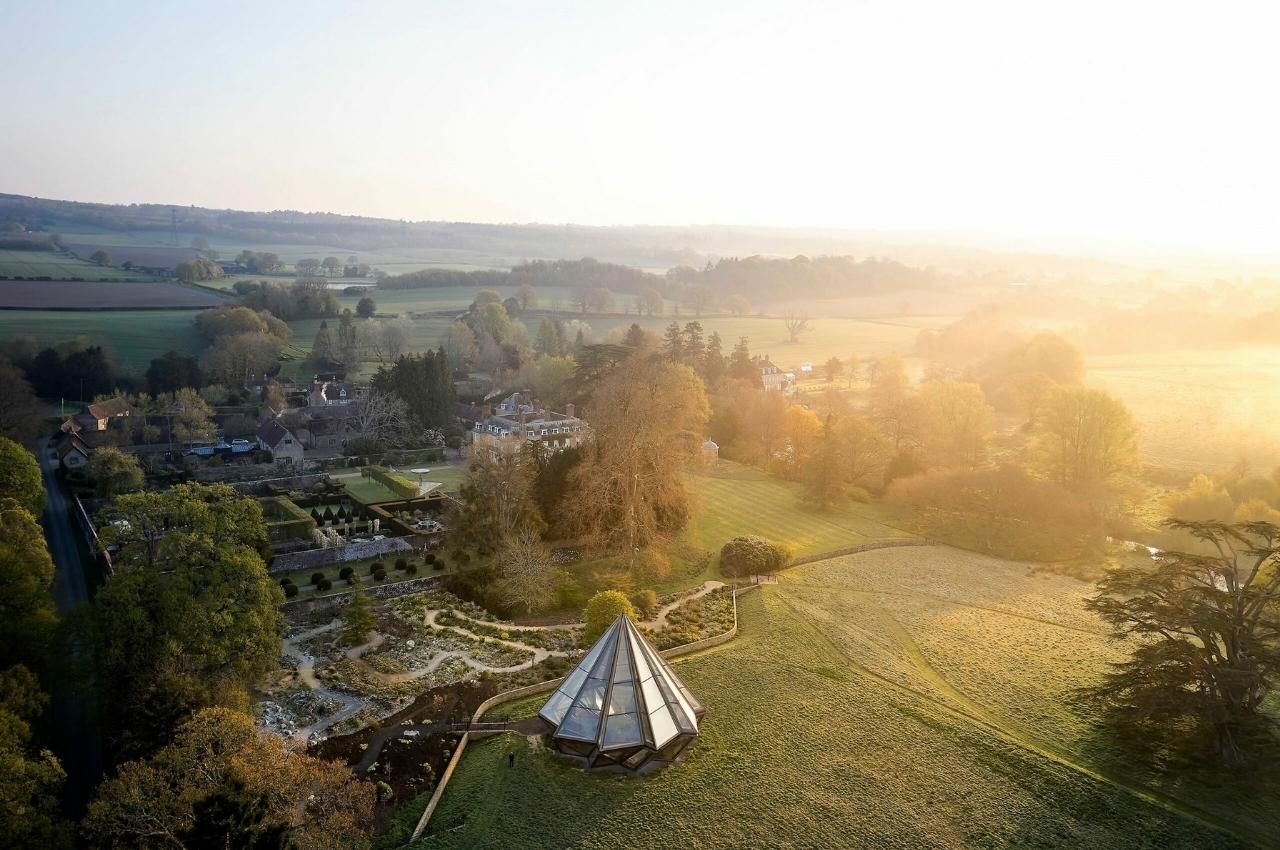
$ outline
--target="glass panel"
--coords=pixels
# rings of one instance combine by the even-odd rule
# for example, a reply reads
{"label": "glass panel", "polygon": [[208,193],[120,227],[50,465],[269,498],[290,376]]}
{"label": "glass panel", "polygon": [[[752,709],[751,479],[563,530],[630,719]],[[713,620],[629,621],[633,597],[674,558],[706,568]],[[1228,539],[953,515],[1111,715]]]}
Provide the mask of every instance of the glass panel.
{"label": "glass panel", "polygon": [[615,683],[610,696],[609,714],[614,715],[637,711],[634,685],[629,683]]}
{"label": "glass panel", "polygon": [[644,705],[646,711],[651,712],[655,709],[664,705],[664,700],[660,691],[654,679],[650,678],[641,683]]}
{"label": "glass panel", "polygon": [[575,706],[567,714],[556,734],[559,735],[584,739],[594,739],[598,731],[599,713],[586,708]]}
{"label": "glass panel", "polygon": [[654,737],[654,747],[660,748],[677,735],[679,730],[673,721],[669,712],[665,707],[661,707],[649,714],[649,719]]}
{"label": "glass panel", "polygon": [[603,702],[607,684],[593,680],[588,680],[587,684],[579,693],[573,705],[589,708],[598,712],[603,708]]}
{"label": "glass panel", "polygon": [[638,715],[633,713],[617,715],[607,718],[603,746],[608,747],[643,744]]}
{"label": "glass panel", "polygon": [[563,718],[565,713],[571,704],[571,699],[567,694],[557,691],[548,701],[539,713],[543,717],[554,725],[559,725]]}
{"label": "glass panel", "polygon": [[626,682],[632,680],[631,663],[631,653],[629,645],[629,641],[624,640],[619,642],[613,669],[614,682]]}
{"label": "glass panel", "polygon": [[646,654],[643,648],[639,644],[639,639],[637,635],[631,634],[628,642],[630,645],[635,666],[637,679],[642,680],[652,675],[651,665],[646,659]]}

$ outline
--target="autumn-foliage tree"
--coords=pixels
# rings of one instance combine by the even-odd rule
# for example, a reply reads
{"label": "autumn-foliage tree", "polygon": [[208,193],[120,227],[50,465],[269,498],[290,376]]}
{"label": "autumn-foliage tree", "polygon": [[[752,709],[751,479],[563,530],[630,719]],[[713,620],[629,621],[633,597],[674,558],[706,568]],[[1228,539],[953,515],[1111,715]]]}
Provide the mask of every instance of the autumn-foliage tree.
{"label": "autumn-foliage tree", "polygon": [[1137,426],[1131,413],[1122,402],[1101,390],[1075,386],[1058,386],[1051,390],[1036,414],[1036,426],[1031,447],[1035,468],[1046,477],[1073,492],[1097,498],[1123,474],[1135,471],[1139,464],[1139,439]]}
{"label": "autumn-foliage tree", "polygon": [[1117,637],[1132,638],[1130,658],[1118,664],[1089,695],[1106,707],[1108,720],[1126,741],[1142,743],[1154,750],[1178,747],[1189,740],[1203,742],[1222,762],[1234,766],[1274,749],[1273,724],[1261,709],[1280,675],[1280,527],[1266,521],[1236,524],[1169,520],[1167,525],[1200,540],[1211,554],[1162,551],[1152,565],[1111,569],[1099,583],[1097,595],[1086,604],[1111,624]]}
{"label": "autumn-foliage tree", "polygon": [[562,503],[562,523],[591,545],[628,551],[645,545],[659,535],[678,531],[688,519],[689,505],[684,474],[698,459],[709,410],[702,383],[690,368],[639,352],[616,364],[593,389],[587,418],[592,424],[593,439],[584,449],[582,462],[570,473],[571,496]]}
{"label": "autumn-foliage tree", "polygon": [[[222,708],[204,708],[179,727],[172,740],[148,760],[126,762],[114,778],[103,783],[81,827],[86,839],[97,846],[123,848],[171,848],[188,846],[181,838],[215,825],[207,804],[219,797],[263,801],[262,827],[284,826],[298,847],[326,850],[354,850],[368,847],[375,793],[372,785],[353,778],[347,765],[323,761],[288,748],[281,737],[260,734],[250,716]],[[235,826],[228,823],[220,847],[235,847]]]}
{"label": "autumn-foliage tree", "polygon": [[114,753],[128,758],[147,753],[170,736],[172,729],[191,711],[207,705],[247,706],[247,688],[276,664],[283,624],[279,608],[283,592],[267,575],[262,553],[269,552],[265,524],[259,503],[224,485],[179,484],[168,491],[120,495],[111,510],[121,521],[104,532],[103,544],[118,546],[113,561],[115,572],[93,601],[93,620],[105,728]]}

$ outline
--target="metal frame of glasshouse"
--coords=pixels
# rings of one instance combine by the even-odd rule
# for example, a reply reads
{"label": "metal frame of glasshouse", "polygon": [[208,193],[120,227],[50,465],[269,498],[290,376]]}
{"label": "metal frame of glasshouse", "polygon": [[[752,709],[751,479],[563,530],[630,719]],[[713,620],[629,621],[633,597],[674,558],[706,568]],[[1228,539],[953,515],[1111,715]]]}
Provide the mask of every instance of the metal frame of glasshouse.
{"label": "metal frame of glasshouse", "polygon": [[580,759],[587,767],[642,772],[673,762],[697,738],[699,722],[707,712],[625,614],[621,616],[606,630],[542,708],[538,714],[554,728],[553,741],[558,752]]}

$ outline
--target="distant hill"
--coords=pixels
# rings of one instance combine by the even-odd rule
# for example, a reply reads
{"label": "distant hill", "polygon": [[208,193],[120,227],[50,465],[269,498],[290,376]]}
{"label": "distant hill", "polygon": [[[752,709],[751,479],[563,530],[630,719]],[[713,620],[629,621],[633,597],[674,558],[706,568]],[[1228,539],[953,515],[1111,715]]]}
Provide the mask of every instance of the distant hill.
{"label": "distant hill", "polygon": [[986,248],[936,236],[853,231],[732,226],[596,226],[535,224],[492,224],[433,221],[412,222],[321,212],[313,213],[285,210],[257,212],[150,203],[114,205],[0,194],[0,233],[14,222],[36,232],[166,233],[173,227],[186,236],[201,235],[223,243],[233,242],[245,246],[282,244],[413,255],[458,254],[527,260],[591,258],[658,271],[680,265],[699,267],[717,258],[759,255],[779,257],[837,255],[888,257],[909,265],[965,273],[987,273],[998,269],[1008,274],[1095,275],[1133,275],[1132,268],[1102,260]]}

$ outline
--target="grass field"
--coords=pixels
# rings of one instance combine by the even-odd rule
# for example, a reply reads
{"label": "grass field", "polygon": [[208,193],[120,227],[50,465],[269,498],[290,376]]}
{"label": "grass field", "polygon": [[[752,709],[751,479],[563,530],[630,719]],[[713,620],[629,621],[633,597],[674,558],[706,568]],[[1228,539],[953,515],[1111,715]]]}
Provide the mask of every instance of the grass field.
{"label": "grass field", "polygon": [[0,310],[0,342],[26,336],[34,338],[39,345],[50,345],[80,337],[94,343],[106,343],[122,366],[139,374],[147,368],[150,360],[172,350],[195,355],[203,350],[205,341],[194,331],[194,312],[190,310],[102,311],[75,312],[27,310]]}
{"label": "grass field", "polygon": [[184,308],[195,309],[220,306],[229,300],[220,294],[199,287],[176,283],[115,281],[106,286],[100,282],[78,281],[0,281],[0,308],[98,310]]}
{"label": "grass field", "polygon": [[1255,468],[1267,473],[1280,464],[1280,437],[1273,424],[1280,414],[1280,348],[1096,356],[1088,359],[1088,382],[1114,393],[1131,408],[1141,427],[1145,462],[1190,473],[1226,469],[1244,456]]}
{"label": "grass field", "polygon": [[[534,848],[694,847],[877,848],[1211,848],[1273,846],[1280,822],[1275,789],[1249,790],[1184,781],[1164,788],[1099,759],[1088,739],[1089,720],[1067,698],[1072,688],[1090,682],[1118,651],[1079,605],[1089,586],[1064,577],[1033,574],[1027,567],[939,547],[882,550],[795,568],[780,583],[741,598],[739,638],[722,647],[675,662],[677,672],[708,707],[699,741],[683,764],[643,778],[585,774],[528,739],[501,736],[469,745],[420,848],[515,846]],[[530,716],[542,698],[504,708],[509,716]],[[514,750],[515,769],[505,763]]]}
{"label": "grass field", "polygon": [[692,478],[695,509],[693,520],[685,535],[686,541],[702,549],[717,551],[731,537],[752,534],[789,545],[796,556],[810,555],[856,545],[875,538],[913,536],[888,524],[888,513],[878,504],[849,503],[826,512],[819,512],[801,502],[802,491],[798,484],[773,477],[755,468],[721,459],[705,474]]}
{"label": "grass field", "polygon": [[148,276],[114,267],[101,267],[89,262],[55,252],[9,250],[0,248],[0,276],[13,277],[49,277],[55,280],[67,280],[75,278],[96,282],[102,279],[115,280],[151,280]]}

